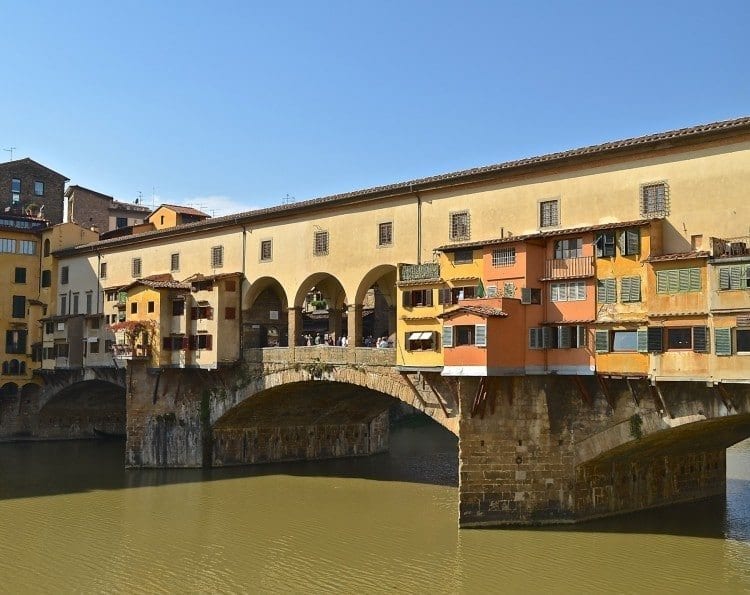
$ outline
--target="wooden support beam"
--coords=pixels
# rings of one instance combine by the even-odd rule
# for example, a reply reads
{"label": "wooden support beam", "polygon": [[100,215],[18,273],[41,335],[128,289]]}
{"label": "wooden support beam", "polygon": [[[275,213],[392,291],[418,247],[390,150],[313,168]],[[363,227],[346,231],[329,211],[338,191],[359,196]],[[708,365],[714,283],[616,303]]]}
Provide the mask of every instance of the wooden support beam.
{"label": "wooden support beam", "polygon": [[629,390],[637,407],[640,407],[640,401],[638,398],[637,392],[635,390],[629,378],[627,378],[626,381]]}
{"label": "wooden support beam", "polygon": [[660,389],[655,381],[650,386],[651,393],[654,398],[655,402],[659,403],[662,407],[661,412],[667,414],[670,418],[674,419],[674,417],[669,411]]}
{"label": "wooden support beam", "polygon": [[582,381],[578,375],[571,376],[573,382],[578,389],[584,402],[590,405],[592,403],[592,399]]}
{"label": "wooden support beam", "polygon": [[602,375],[596,375],[598,382],[603,393],[611,409],[614,410],[615,408],[609,389],[607,385],[606,380]]}
{"label": "wooden support beam", "polygon": [[429,377],[429,374],[424,374],[420,375],[429,387],[436,400],[440,406],[446,418],[450,417],[449,413],[441,397],[438,392],[433,385]]}
{"label": "wooden support beam", "polygon": [[419,401],[426,410],[427,408],[427,404],[410,378],[406,372],[401,372],[402,377],[406,380],[407,383],[410,387]]}
{"label": "wooden support beam", "polygon": [[733,409],[737,412],[737,407],[732,399],[731,395],[722,382],[715,385],[715,386],[724,404],[728,411]]}

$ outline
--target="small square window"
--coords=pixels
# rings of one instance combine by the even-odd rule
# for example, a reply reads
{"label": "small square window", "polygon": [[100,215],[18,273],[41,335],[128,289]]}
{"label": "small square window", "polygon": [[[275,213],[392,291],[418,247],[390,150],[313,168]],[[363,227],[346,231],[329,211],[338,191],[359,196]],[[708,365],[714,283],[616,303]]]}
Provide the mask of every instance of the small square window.
{"label": "small square window", "polygon": [[64,265],[61,269],[60,283],[63,285],[68,284],[69,280],[69,267]]}
{"label": "small square window", "polygon": [[680,328],[667,328],[667,348],[671,350],[683,350],[692,349],[693,345],[692,340],[692,327],[682,327]]}
{"label": "small square window", "polygon": [[26,276],[27,270],[25,267],[15,267],[14,282],[18,284],[25,284],[27,275]]}
{"label": "small square window", "polygon": [[148,301],[147,306],[147,312],[150,313],[154,313],[155,309],[155,302],[153,301]]}
{"label": "small square window", "polygon": [[449,218],[449,237],[451,241],[468,240],[470,239],[470,218],[468,210],[459,212],[450,213]]}
{"label": "small square window", "polygon": [[329,236],[328,231],[316,231],[314,234],[314,248],[313,255],[318,256],[328,255],[329,251]]}
{"label": "small square window", "polygon": [[559,200],[551,200],[541,201],[539,204],[539,222],[540,228],[548,227],[552,227],[560,225]]}
{"label": "small square window", "polygon": [[640,209],[642,217],[664,217],[669,215],[669,190],[666,182],[643,184],[640,189]]}
{"label": "small square window", "polygon": [[225,319],[230,320],[234,320],[236,317],[236,308],[234,307],[226,307],[225,310]]}
{"label": "small square window", "polygon": [[128,221],[126,217],[117,217],[116,220],[116,228],[119,229],[123,228],[128,226]]}
{"label": "small square window", "polygon": [[131,305],[130,310],[131,314],[137,314],[138,312],[138,303],[136,302],[132,302]]}
{"label": "small square window", "polygon": [[492,266],[495,267],[513,266],[516,262],[516,251],[515,247],[508,248],[496,249],[492,251]]}
{"label": "small square window", "polygon": [[51,286],[51,271],[49,270],[43,270],[41,274],[41,285],[44,289]]}
{"label": "small square window", "polygon": [[223,246],[216,246],[211,248],[211,268],[219,268],[223,267]]}
{"label": "small square window", "polygon": [[35,196],[44,196],[45,188],[44,182],[42,181],[35,181],[34,184],[34,192]]}
{"label": "small square window", "polygon": [[454,253],[454,264],[469,264],[473,263],[473,256],[474,254],[472,250],[459,250]]}
{"label": "small square window", "polygon": [[105,262],[101,262],[100,265],[100,278],[102,279],[106,279],[107,275],[107,263]]}
{"label": "small square window", "polygon": [[260,260],[266,262],[272,260],[272,240],[262,240],[260,246]]}
{"label": "small square window", "polygon": [[173,272],[179,271],[180,267],[180,254],[178,253],[173,253],[170,257],[170,270]]}
{"label": "small square window", "polygon": [[378,225],[378,246],[388,246],[392,245],[393,241],[393,229],[392,222],[385,222]]}
{"label": "small square window", "polygon": [[17,178],[13,178],[11,181],[11,194],[12,204],[16,204],[20,203],[21,180]]}

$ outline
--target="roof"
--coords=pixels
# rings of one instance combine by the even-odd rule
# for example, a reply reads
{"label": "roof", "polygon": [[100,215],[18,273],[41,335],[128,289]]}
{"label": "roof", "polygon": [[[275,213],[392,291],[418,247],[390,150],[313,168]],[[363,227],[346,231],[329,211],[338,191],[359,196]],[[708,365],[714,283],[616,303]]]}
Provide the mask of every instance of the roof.
{"label": "roof", "polygon": [[228,278],[241,276],[243,274],[240,272],[231,272],[229,273],[224,273],[209,275],[205,275],[198,273],[192,275],[183,280],[184,283],[188,283],[204,281],[213,281]]}
{"label": "roof", "polygon": [[163,237],[244,224],[312,210],[328,209],[333,206],[371,201],[467,184],[501,179],[506,176],[541,172],[564,165],[580,165],[606,157],[624,157],[646,153],[650,151],[687,146],[733,136],[750,133],[750,116],[615,141],[485,166],[333,195],[213,218],[166,229],[124,238],[114,238],[59,251],[57,255],[69,255],[94,251],[104,246],[143,243],[154,237]]}
{"label": "roof", "polygon": [[75,184],[76,185],[69,185],[65,193],[65,196],[68,197],[76,190],[81,190],[89,193],[94,194],[106,199],[114,200],[113,196],[107,195],[101,192],[79,185]]}
{"label": "roof", "polygon": [[0,168],[6,168],[11,169],[16,166],[21,165],[32,165],[40,169],[42,169],[53,175],[57,176],[65,181],[70,180],[66,176],[39,163],[35,161],[30,158],[26,157],[21,159],[0,163]]}
{"label": "roof", "polygon": [[623,222],[615,222],[569,228],[544,231],[529,234],[468,242],[454,243],[438,247],[436,250],[445,252],[449,252],[469,248],[482,247],[490,245],[510,243],[534,239],[553,237],[614,229],[618,229],[630,227],[639,227],[644,226],[654,221],[661,220],[658,218],[653,219],[642,219]]}
{"label": "roof", "polygon": [[189,291],[191,287],[189,283],[185,282],[179,282],[173,279],[172,274],[159,274],[135,280],[131,283],[123,287],[123,289],[128,289],[137,285],[143,285],[155,289],[172,289]]}
{"label": "roof", "polygon": [[484,317],[507,317],[509,314],[500,309],[481,306],[467,305],[463,305],[438,315],[437,318],[448,318],[455,315],[467,313],[468,314],[475,314]]}
{"label": "roof", "polygon": [[644,261],[652,263],[685,260],[705,259],[710,257],[710,253],[706,251],[690,251],[692,252],[679,253],[675,253],[656,256],[651,256]]}
{"label": "roof", "polygon": [[174,211],[174,212],[182,215],[199,216],[201,217],[210,218],[210,215],[207,214],[192,207],[180,205],[162,204],[155,208],[152,214],[157,212],[159,209],[164,208]]}
{"label": "roof", "polygon": [[117,200],[113,200],[112,204],[107,207],[111,210],[121,210],[136,211],[142,213],[151,213],[151,208],[144,205],[134,203],[130,203]]}
{"label": "roof", "polygon": [[396,282],[396,287],[407,287],[428,285],[432,285],[441,284],[445,283],[444,279],[440,278],[426,278],[424,279],[419,279],[404,281],[400,281]]}

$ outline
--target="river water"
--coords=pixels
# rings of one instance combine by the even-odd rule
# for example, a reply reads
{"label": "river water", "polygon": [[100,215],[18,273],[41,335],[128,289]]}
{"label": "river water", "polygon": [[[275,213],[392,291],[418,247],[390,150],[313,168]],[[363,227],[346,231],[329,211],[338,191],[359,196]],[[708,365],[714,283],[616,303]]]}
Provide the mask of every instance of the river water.
{"label": "river water", "polygon": [[0,593],[55,592],[289,592],[397,591],[445,593],[513,592],[750,592],[750,440],[728,451],[728,496],[698,503],[564,528],[497,530],[457,530],[457,455],[455,438],[434,425],[394,429],[390,453],[369,458],[214,470],[168,470],[124,471],[122,442],[71,442],[0,444]]}

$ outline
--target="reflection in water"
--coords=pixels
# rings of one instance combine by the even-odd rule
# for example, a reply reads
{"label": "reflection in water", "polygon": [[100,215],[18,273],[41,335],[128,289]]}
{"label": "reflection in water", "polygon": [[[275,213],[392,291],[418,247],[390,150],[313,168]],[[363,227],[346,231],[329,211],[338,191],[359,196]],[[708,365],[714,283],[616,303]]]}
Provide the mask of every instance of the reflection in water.
{"label": "reflection in water", "polygon": [[394,430],[391,453],[368,458],[210,470],[122,470],[123,444],[114,442],[25,443],[0,445],[0,579],[4,592],[57,591],[303,591],[397,590],[447,592],[535,590],[574,591],[694,591],[703,590],[740,591],[750,589],[750,441],[729,450],[727,497],[555,529],[457,530],[457,456],[455,439],[436,425]]}

